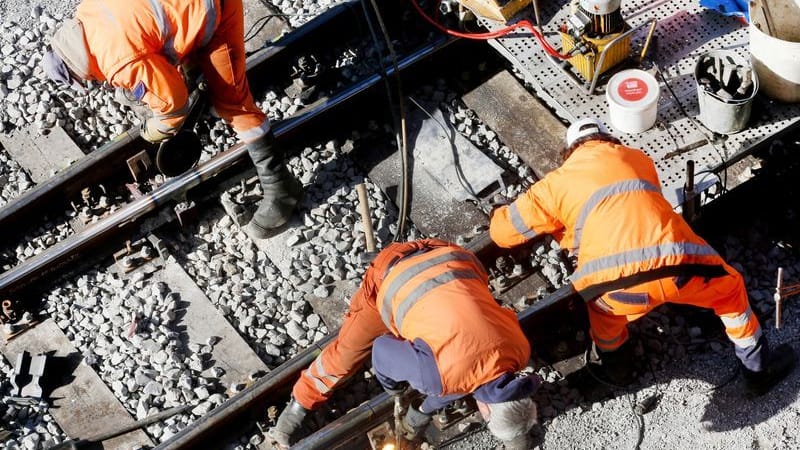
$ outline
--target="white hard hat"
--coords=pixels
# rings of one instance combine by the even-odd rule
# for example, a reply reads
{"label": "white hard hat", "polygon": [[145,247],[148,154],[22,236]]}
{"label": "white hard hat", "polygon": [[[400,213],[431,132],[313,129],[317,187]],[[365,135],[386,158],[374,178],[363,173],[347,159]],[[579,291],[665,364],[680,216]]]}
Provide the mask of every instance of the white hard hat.
{"label": "white hard hat", "polygon": [[576,141],[584,137],[600,133],[608,134],[608,130],[606,128],[599,120],[592,118],[582,118],[571,124],[567,130],[566,137],[566,146],[569,147],[573,145]]}

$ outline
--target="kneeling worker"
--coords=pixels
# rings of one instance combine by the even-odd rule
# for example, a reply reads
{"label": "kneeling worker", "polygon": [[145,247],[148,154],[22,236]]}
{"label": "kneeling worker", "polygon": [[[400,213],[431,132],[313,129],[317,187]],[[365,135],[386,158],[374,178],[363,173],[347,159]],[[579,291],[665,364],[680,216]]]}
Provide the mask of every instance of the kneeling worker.
{"label": "kneeling worker", "polygon": [[561,246],[577,257],[576,271],[570,277],[574,287],[587,303],[593,344],[606,375],[617,383],[624,384],[632,381],[630,345],[625,345],[628,338],[627,325],[663,303],[687,304],[711,309],[719,316],[742,364],[746,385],[754,394],[763,394],[789,373],[795,364],[794,350],[785,344],[773,349],[769,348],[757,318],[751,309],[742,276],[724,261],[716,251],[694,232],[663,196],[654,163],[644,152],[624,146],[609,134],[601,123],[593,119],[581,119],[568,127],[563,166],[548,174],[513,202],[494,211],[490,226],[490,236],[502,248],[518,245],[544,233],[557,236]]}
{"label": "kneeling worker", "polygon": [[535,374],[521,376],[516,373],[527,366],[530,356],[530,347],[513,311],[499,306],[488,289],[488,277],[482,265],[472,253],[447,242],[432,239],[403,243],[394,243],[379,253],[366,272],[362,284],[351,300],[350,307],[336,340],[328,345],[294,385],[292,399],[269,434],[280,445],[288,448],[307,413],[323,404],[337,387],[356,371],[371,352],[376,377],[390,394],[399,392],[405,383],[428,396],[420,406],[411,407],[403,420],[404,436],[411,441],[420,436],[430,422],[432,413],[457,399],[472,393],[491,431],[511,449],[528,449],[528,431],[536,421],[536,407],[530,397],[539,385],[539,379]]}
{"label": "kneeling worker", "polygon": [[199,66],[207,84],[214,111],[234,128],[239,139],[245,142],[265,195],[246,229],[252,238],[266,238],[287,222],[302,196],[302,184],[294,178],[285,165],[283,151],[275,146],[269,120],[253,101],[246,76],[242,0],[84,0],[78,5],[75,18],[66,20],[55,33],[43,61],[45,72],[53,81],[70,85],[82,85],[84,80],[106,81],[112,86],[128,90],[136,100],[146,103],[154,115],[145,122],[141,135],[147,142],[161,142],[173,136],[185,121],[189,112],[189,95],[179,65],[192,64]]}

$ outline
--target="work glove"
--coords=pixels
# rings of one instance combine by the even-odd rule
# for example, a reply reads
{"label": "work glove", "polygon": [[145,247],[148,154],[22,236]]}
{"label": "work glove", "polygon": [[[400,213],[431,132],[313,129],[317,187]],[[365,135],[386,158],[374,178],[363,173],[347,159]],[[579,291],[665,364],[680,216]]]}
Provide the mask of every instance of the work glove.
{"label": "work glove", "polygon": [[291,440],[293,436],[300,428],[302,423],[309,411],[292,398],[280,415],[275,426],[268,432],[280,449],[288,449],[291,444]]}
{"label": "work glove", "polygon": [[388,387],[384,385],[383,386],[384,391],[392,397],[396,397],[404,395],[408,390],[410,385],[406,382],[398,382],[392,387]]}
{"label": "work glove", "polygon": [[402,430],[403,438],[409,441],[417,440],[427,427],[432,419],[432,414],[426,414],[419,410],[418,407],[410,407],[407,412],[402,421]]}
{"label": "work glove", "polygon": [[145,121],[140,133],[143,139],[151,143],[159,143],[171,137],[173,134],[164,132],[159,129],[160,123],[159,119],[154,118],[150,118]]}

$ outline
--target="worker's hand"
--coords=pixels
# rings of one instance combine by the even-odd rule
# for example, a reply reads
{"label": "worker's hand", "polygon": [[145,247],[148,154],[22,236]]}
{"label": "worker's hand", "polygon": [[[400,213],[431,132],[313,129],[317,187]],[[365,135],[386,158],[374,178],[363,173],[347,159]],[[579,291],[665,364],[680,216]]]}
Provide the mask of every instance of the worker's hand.
{"label": "worker's hand", "polygon": [[147,119],[142,128],[141,133],[142,138],[152,143],[159,143],[171,137],[172,134],[163,132],[159,129],[160,123],[159,119],[152,118]]}
{"label": "worker's hand", "polygon": [[407,412],[402,421],[402,428],[403,438],[409,441],[417,440],[419,437],[425,430],[431,421],[432,415],[421,412],[417,407],[410,407]]}
{"label": "worker's hand", "polygon": [[404,395],[409,389],[409,384],[406,382],[399,382],[391,387],[383,386],[384,390],[391,396],[396,397]]}
{"label": "worker's hand", "polygon": [[274,427],[269,432],[270,435],[280,449],[288,449],[293,442],[292,439],[301,426],[304,419],[309,412],[294,399],[291,399],[287,406],[280,415]]}

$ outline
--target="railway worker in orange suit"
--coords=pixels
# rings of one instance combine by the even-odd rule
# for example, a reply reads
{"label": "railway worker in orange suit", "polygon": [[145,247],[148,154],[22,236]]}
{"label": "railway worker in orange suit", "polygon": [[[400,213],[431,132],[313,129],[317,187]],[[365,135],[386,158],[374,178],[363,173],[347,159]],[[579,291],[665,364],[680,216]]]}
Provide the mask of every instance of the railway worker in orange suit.
{"label": "railway worker in orange suit", "polygon": [[771,351],[757,318],[751,309],[742,276],[722,259],[718,253],[693,231],[662,195],[654,162],[641,151],[627,147],[611,136],[600,122],[593,119],[580,119],[568,128],[563,165],[544,177],[513,202],[494,211],[490,222],[490,235],[494,242],[503,247],[516,246],[544,233],[554,235],[577,259],[575,272],[570,277],[574,287],[587,303],[595,357],[608,377],[620,384],[632,381],[627,324],[640,318],[662,303],[688,304],[712,309],[720,319],[742,365],[746,386],[756,394],[764,393],[791,371],[795,360],[794,350],[785,344]]}
{"label": "railway worker in orange suit", "polygon": [[518,373],[528,365],[531,347],[522,332],[514,312],[498,305],[488,289],[488,277],[482,265],[472,253],[447,242],[432,239],[402,243],[394,243],[379,253],[366,272],[362,284],[351,300],[350,307],[336,340],[326,347],[295,384],[290,402],[269,434],[280,446],[287,447],[293,442],[308,411],[318,408],[372,353],[372,367],[384,388],[392,394],[399,394],[407,385],[428,396],[422,404],[410,407],[402,422],[406,439],[414,440],[428,426],[433,412],[470,393],[476,399],[490,430],[511,449],[528,449],[528,431],[536,421],[536,407],[530,396],[540,383],[536,374],[524,375]]}
{"label": "railway worker in orange suit", "polygon": [[79,85],[85,80],[106,81],[112,86],[127,89],[135,99],[148,105],[154,114],[143,125],[141,136],[151,142],[161,142],[174,135],[188,116],[188,88],[178,67],[184,64],[198,65],[209,88],[213,111],[233,127],[240,139],[245,142],[258,174],[265,195],[246,230],[256,238],[265,237],[288,220],[302,194],[302,186],[285,167],[282,151],[274,146],[269,120],[255,104],[246,79],[242,0],[84,0],[78,5],[75,18],[66,20],[55,33],[43,61],[45,71],[51,79],[64,84]]}

